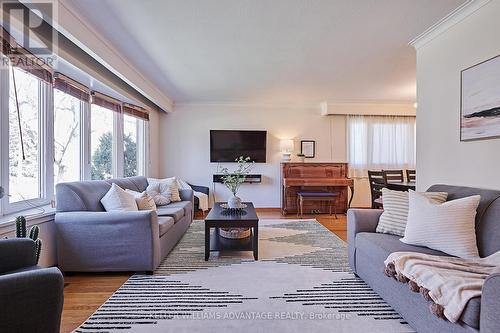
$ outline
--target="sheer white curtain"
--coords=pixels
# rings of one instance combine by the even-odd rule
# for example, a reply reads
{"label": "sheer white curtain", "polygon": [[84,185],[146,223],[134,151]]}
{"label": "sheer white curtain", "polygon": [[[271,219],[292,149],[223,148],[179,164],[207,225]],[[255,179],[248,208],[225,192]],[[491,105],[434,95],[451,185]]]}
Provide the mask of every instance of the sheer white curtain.
{"label": "sheer white curtain", "polygon": [[411,169],[415,168],[415,157],[416,153],[415,144],[415,117],[389,116],[364,116],[352,115],[347,118],[348,157],[350,172],[352,177],[367,177],[367,170],[396,169]]}

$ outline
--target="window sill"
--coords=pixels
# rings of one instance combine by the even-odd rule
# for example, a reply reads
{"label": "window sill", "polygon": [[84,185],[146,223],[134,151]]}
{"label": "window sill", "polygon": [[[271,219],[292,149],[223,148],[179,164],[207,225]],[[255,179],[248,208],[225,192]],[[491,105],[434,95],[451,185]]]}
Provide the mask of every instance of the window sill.
{"label": "window sill", "polygon": [[25,217],[27,222],[27,226],[44,223],[53,220],[56,210],[56,209],[51,207],[51,205],[46,205],[35,208],[33,208],[2,216],[0,216],[0,235],[14,231],[15,231],[15,221],[16,217],[21,215]]}

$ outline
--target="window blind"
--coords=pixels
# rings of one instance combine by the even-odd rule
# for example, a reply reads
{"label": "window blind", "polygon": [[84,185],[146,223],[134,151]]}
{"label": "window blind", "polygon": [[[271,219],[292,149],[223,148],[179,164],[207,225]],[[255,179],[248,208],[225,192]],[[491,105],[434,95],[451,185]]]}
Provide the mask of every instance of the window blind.
{"label": "window blind", "polygon": [[115,112],[121,113],[122,111],[122,102],[116,99],[96,91],[92,91],[91,94],[91,103],[106,108]]}
{"label": "window blind", "polygon": [[149,121],[149,112],[145,109],[139,106],[134,105],[126,103],[124,103],[123,106],[123,113],[128,115],[134,117],[147,121]]}
{"label": "window blind", "polygon": [[13,37],[2,27],[0,35],[0,40],[2,44],[1,49],[2,53],[9,58],[10,64],[25,71],[52,85],[53,71],[50,66],[46,65],[44,60],[40,59],[32,54],[27,50],[19,45]]}
{"label": "window blind", "polygon": [[90,89],[84,85],[68,77],[61,73],[56,72],[54,75],[54,88],[55,88],[82,101],[86,102],[90,102]]}

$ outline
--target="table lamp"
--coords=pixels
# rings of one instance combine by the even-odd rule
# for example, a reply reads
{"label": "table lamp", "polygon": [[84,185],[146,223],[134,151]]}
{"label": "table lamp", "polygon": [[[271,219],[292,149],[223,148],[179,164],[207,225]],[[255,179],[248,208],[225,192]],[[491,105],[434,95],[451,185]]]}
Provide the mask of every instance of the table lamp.
{"label": "table lamp", "polygon": [[294,141],[291,139],[285,139],[280,141],[280,150],[282,154],[282,160],[283,162],[287,162],[291,161],[291,153],[293,152],[294,146]]}

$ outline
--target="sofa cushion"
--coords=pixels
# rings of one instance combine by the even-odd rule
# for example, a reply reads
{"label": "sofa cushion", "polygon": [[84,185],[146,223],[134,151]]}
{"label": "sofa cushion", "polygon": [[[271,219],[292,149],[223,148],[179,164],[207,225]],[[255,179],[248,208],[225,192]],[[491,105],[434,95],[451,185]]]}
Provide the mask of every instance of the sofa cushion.
{"label": "sofa cushion", "polygon": [[475,297],[471,299],[470,299],[465,308],[461,316],[460,320],[469,326],[473,327],[474,328],[479,329],[480,311],[481,301],[481,297]]}
{"label": "sofa cushion", "polygon": [[129,189],[135,191],[141,192],[145,190],[147,186],[147,181],[145,177],[141,176],[118,179],[82,181],[62,183],[56,184],[56,199],[57,211],[61,212],[80,211],[103,211],[105,210],[100,201],[109,190],[111,188],[111,184],[115,183],[123,189]]}
{"label": "sofa cushion", "polygon": [[157,208],[157,212],[158,216],[169,216],[173,218],[175,222],[177,222],[183,218],[185,214],[184,208],[182,207],[172,207],[171,205],[167,205],[165,206],[161,206]]}
{"label": "sofa cushion", "polygon": [[[390,255],[388,254],[399,251],[404,251],[424,253],[432,255],[449,256],[445,253],[425,247],[416,246],[403,243],[399,240],[399,236],[377,233],[363,232],[357,234],[355,242],[357,251],[361,252],[363,256],[369,257],[375,267],[380,267],[380,279],[387,278],[383,273],[384,263],[385,259]],[[480,307],[480,297],[477,297],[470,300],[467,305],[462,314],[461,319],[467,325],[475,328],[479,328]],[[411,292],[409,288],[407,292]]]}
{"label": "sofa cushion", "polygon": [[158,216],[159,231],[159,235],[160,237],[164,235],[174,224],[175,223],[173,218],[169,216],[160,216],[159,218]]}
{"label": "sofa cushion", "polygon": [[192,214],[193,209],[191,201],[182,201],[178,202],[174,202],[168,205],[168,207],[176,208],[180,208],[184,209],[184,215],[187,215]]}
{"label": "sofa cushion", "polygon": [[356,244],[356,250],[362,252],[373,260],[373,262],[380,266],[380,272],[383,272],[384,266],[385,268],[384,262],[391,253],[401,251],[416,252],[434,255],[447,256],[445,253],[425,247],[418,246],[402,243],[399,239],[402,237],[394,235],[377,233],[362,232],[357,234],[355,242]]}

